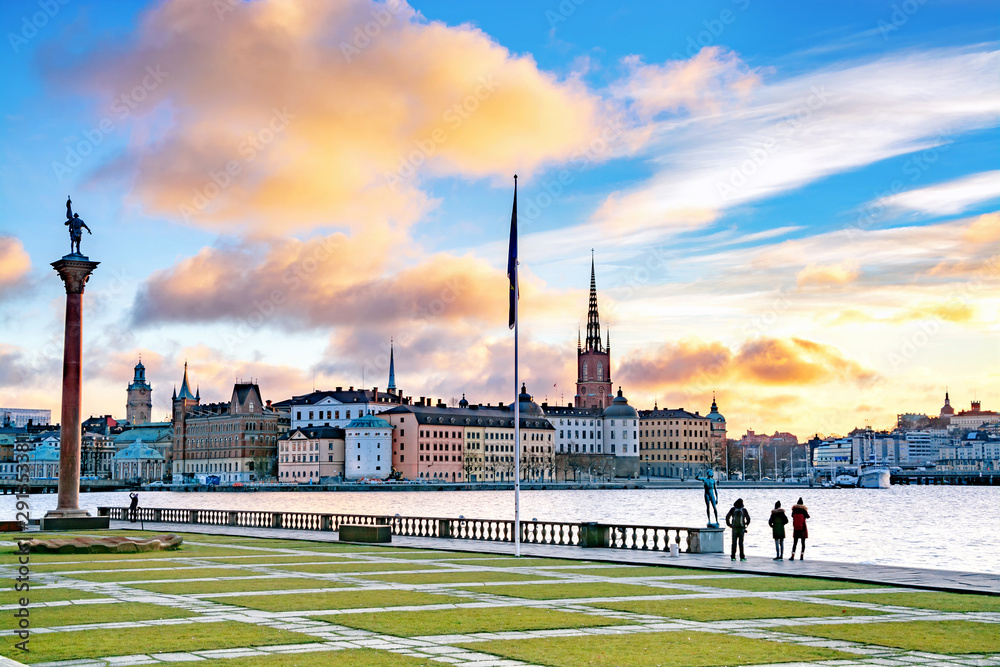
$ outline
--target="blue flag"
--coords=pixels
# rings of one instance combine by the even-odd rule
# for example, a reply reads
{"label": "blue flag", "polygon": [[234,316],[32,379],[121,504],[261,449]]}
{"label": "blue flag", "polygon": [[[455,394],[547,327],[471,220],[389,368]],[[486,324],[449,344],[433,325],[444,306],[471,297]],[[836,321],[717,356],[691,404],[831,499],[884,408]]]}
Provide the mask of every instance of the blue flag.
{"label": "blue flag", "polygon": [[517,177],[515,174],[513,206],[510,231],[507,275],[509,280],[509,328],[513,329],[516,322],[516,302],[518,295],[516,285],[517,257]]}

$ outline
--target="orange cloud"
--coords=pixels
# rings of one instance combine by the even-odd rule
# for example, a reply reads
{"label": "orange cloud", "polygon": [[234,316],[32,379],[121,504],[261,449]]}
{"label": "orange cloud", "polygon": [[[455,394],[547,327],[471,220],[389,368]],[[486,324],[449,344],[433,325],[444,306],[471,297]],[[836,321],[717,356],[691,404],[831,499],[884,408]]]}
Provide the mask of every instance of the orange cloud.
{"label": "orange cloud", "polygon": [[796,277],[798,288],[811,287],[824,287],[844,285],[855,281],[860,274],[860,269],[856,261],[846,261],[838,264],[826,265],[811,263],[799,272]]}
{"label": "orange cloud", "polygon": [[31,266],[30,257],[24,249],[22,242],[18,238],[11,236],[0,236],[0,297],[4,296],[6,292],[20,283],[30,270]]}
{"label": "orange cloud", "polygon": [[1000,213],[993,213],[985,214],[977,217],[963,230],[962,235],[963,240],[975,244],[994,244],[1000,241]]}
{"label": "orange cloud", "polygon": [[548,162],[568,159],[600,127],[598,101],[578,81],[563,81],[538,69],[531,57],[514,55],[474,26],[427,22],[405,3],[367,0],[263,0],[235,3],[168,0],[146,13],[134,40],[124,48],[106,43],[81,56],[54,52],[46,56],[46,73],[54,84],[118,95],[147,80],[149,66],[162,73],[159,82],[127,116],[136,129],[126,158],[106,166],[104,172],[127,174],[135,179],[135,194],[150,212],[216,230],[250,229],[268,236],[333,224],[358,229],[392,223],[410,225],[432,204],[418,188],[422,175],[492,176],[531,171]]}

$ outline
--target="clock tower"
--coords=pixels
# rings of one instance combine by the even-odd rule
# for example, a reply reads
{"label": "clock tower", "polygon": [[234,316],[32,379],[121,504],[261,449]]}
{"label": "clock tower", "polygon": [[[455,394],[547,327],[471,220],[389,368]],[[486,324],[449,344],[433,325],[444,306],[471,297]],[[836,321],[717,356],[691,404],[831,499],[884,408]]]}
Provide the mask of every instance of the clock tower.
{"label": "clock tower", "polygon": [[151,421],[152,402],[151,397],[151,387],[148,383],[145,376],[145,368],[140,359],[134,369],[134,377],[132,382],[128,385],[127,392],[126,419],[133,426],[143,425]]}

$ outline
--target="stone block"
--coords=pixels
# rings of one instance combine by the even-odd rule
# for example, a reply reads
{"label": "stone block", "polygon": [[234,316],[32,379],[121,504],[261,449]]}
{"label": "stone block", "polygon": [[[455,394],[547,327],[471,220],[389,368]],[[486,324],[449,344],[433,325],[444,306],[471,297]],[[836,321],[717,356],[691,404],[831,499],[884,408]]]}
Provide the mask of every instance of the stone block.
{"label": "stone block", "polygon": [[100,517],[82,516],[80,517],[42,517],[40,525],[42,531],[63,531],[96,530],[109,529],[110,517]]}
{"label": "stone block", "polygon": [[369,543],[386,543],[391,542],[391,531],[389,526],[383,525],[373,525],[341,524],[339,528],[338,540],[343,541]]}

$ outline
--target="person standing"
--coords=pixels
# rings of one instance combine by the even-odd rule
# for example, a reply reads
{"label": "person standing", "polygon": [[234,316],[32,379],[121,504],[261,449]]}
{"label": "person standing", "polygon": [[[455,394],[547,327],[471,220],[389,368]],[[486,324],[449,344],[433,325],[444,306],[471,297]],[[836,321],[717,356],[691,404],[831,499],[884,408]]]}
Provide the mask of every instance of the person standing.
{"label": "person standing", "polygon": [[129,495],[131,500],[129,510],[129,516],[130,522],[136,522],[137,518],[139,497],[138,498],[138,493],[130,493]]}
{"label": "person standing", "polygon": [[793,545],[790,560],[794,560],[795,550],[798,543],[801,540],[800,560],[804,560],[804,553],[806,540],[808,536],[808,530],[806,520],[810,518],[807,508],[803,502],[803,498],[800,497],[795,505],[793,505],[791,513],[792,517],[793,531]]}
{"label": "person standing", "polygon": [[748,512],[745,508],[741,497],[735,501],[734,505],[729,511],[726,516],[726,525],[732,529],[731,561],[736,561],[737,543],[739,547],[740,561],[746,561],[744,546],[744,537],[751,520]]}
{"label": "person standing", "polygon": [[772,528],[772,535],[775,541],[776,557],[772,560],[783,560],[783,546],[785,538],[785,526],[788,522],[788,518],[785,513],[785,511],[781,506],[781,502],[777,500],[768,521],[768,525]]}

